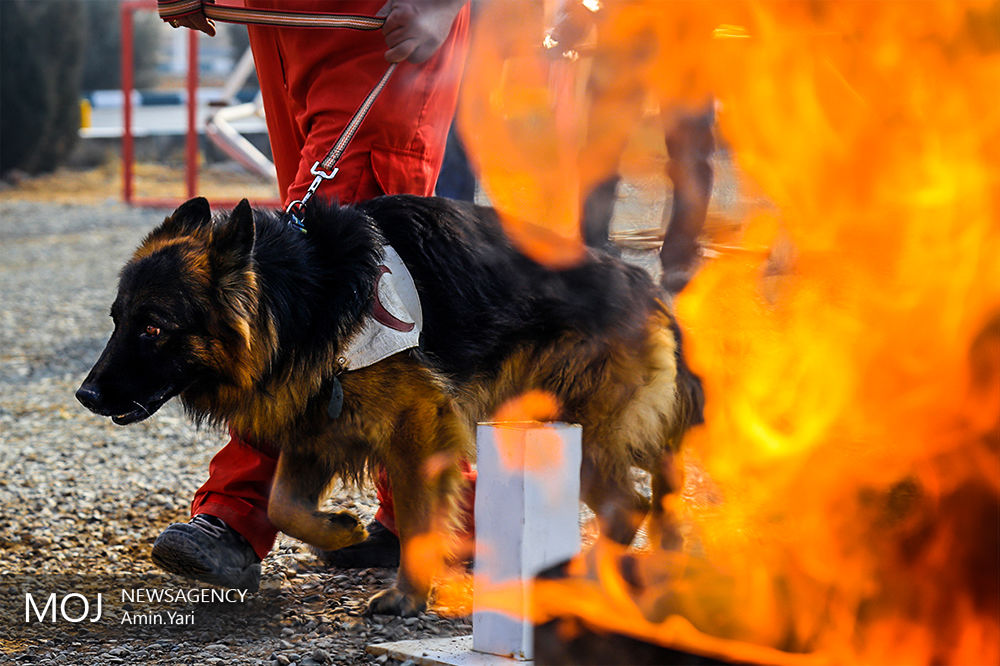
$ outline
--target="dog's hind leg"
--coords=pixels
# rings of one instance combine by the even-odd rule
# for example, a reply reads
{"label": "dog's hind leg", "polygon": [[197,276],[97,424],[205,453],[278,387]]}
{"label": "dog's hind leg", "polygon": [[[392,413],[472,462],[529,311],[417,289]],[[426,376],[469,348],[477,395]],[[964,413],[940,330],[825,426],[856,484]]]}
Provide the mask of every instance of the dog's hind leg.
{"label": "dog's hind leg", "polygon": [[670,551],[680,549],[682,545],[682,538],[677,517],[668,505],[668,498],[680,490],[682,482],[676,466],[675,454],[669,451],[665,451],[655,467],[649,470],[652,478],[651,488],[652,492],[649,531],[650,542],[654,549]]}
{"label": "dog's hind leg", "polygon": [[649,510],[649,502],[635,487],[626,469],[617,475],[585,453],[581,470],[581,497],[597,516],[602,536],[624,545],[630,544]]}
{"label": "dog's hind leg", "polygon": [[363,541],[368,534],[355,515],[345,511],[329,512],[318,510],[319,497],[332,476],[326,467],[311,457],[282,452],[279,457],[268,506],[268,518],[280,530],[288,535],[325,550],[339,549]]}

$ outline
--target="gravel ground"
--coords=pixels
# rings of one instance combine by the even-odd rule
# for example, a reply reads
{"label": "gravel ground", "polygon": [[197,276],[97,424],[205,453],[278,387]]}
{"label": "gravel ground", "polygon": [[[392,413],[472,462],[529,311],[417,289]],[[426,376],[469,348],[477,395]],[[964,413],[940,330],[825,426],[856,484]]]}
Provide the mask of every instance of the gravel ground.
{"label": "gravel ground", "polygon": [[[448,618],[432,612],[410,620],[362,616],[365,599],[391,582],[392,570],[330,570],[318,564],[299,542],[281,536],[275,552],[264,561],[262,591],[240,602],[140,604],[121,597],[138,587],[186,591],[199,586],[160,573],[147,558],[156,535],[171,522],[186,520],[189,498],[206,477],[209,459],[225,440],[222,432],[192,427],[177,404],[168,404],[150,420],[123,428],[84,410],[72,396],[112,331],[108,310],[114,294],[117,272],[144,234],[164,216],[164,211],[133,209],[117,204],[78,206],[35,202],[1,201],[0,206],[0,466],[5,471],[0,480],[0,577],[4,631],[0,641],[0,662],[86,664],[132,663],[235,664],[379,663],[363,650],[368,643],[413,638],[469,634],[469,620]],[[52,592],[83,594],[92,606],[84,622],[25,623],[26,593],[42,608]],[[143,626],[121,623],[125,617],[168,613],[193,620],[191,625]],[[368,517],[374,510],[372,498],[364,494],[345,498],[345,505]],[[75,619],[85,612],[82,600],[71,599],[65,613]],[[97,594],[102,594],[103,610],[95,623]]]}

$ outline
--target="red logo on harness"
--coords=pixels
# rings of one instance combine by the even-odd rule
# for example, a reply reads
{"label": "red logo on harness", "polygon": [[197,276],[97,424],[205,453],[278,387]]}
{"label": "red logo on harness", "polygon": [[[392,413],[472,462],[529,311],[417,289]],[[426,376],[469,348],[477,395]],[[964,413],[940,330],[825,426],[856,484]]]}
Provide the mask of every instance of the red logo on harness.
{"label": "red logo on harness", "polygon": [[414,328],[416,323],[408,323],[401,320],[389,313],[381,302],[379,294],[379,285],[384,274],[392,272],[388,267],[381,265],[375,287],[374,300],[372,307],[372,315],[375,320],[387,327],[402,332],[411,332]]}

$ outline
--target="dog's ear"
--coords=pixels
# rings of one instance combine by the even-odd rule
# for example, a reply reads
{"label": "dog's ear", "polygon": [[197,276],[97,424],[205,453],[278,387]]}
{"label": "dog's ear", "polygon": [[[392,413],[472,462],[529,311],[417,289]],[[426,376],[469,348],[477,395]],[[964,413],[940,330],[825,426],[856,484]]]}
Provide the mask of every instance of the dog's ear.
{"label": "dog's ear", "polygon": [[189,200],[179,206],[170,216],[166,218],[161,226],[160,231],[176,235],[191,234],[211,222],[211,212],[209,202],[203,197],[198,197]]}
{"label": "dog's ear", "polygon": [[214,256],[226,264],[235,267],[241,266],[247,263],[252,256],[256,233],[253,212],[248,200],[244,198],[233,210],[227,220],[217,225],[213,231],[211,249]]}

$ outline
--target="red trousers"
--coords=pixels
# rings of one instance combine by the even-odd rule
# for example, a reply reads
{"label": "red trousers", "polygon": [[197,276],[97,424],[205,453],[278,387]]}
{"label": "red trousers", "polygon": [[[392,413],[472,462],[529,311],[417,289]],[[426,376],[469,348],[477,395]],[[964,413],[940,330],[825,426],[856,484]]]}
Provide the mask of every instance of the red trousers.
{"label": "red trousers", "polygon": [[[281,196],[286,204],[301,197],[314,178],[309,172],[314,163],[323,159],[355,111],[389,64],[384,60],[385,42],[380,31],[324,30],[248,26],[249,36],[263,97],[267,125]],[[323,182],[316,196],[348,203],[362,201],[379,195],[408,193],[426,196],[432,194],[443,157],[448,129],[454,113],[468,43],[469,6],[457,15],[449,37],[429,61],[419,64],[401,62],[341,158],[335,179]],[[208,481],[196,492],[191,509],[192,515],[206,513],[221,518],[249,541],[262,559],[273,546],[277,531],[267,518],[267,504],[276,463],[276,453],[265,444],[252,444],[233,432],[230,442],[211,460]],[[321,11],[373,16],[385,0],[345,0],[332,4],[324,0],[290,0],[279,3],[282,10]],[[394,502],[384,469],[375,480],[380,507],[375,518],[395,532]],[[247,6],[275,9],[275,1],[246,0]],[[467,462],[463,465],[468,477],[473,475]]]}

